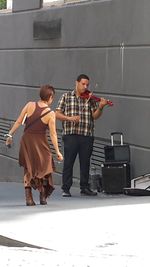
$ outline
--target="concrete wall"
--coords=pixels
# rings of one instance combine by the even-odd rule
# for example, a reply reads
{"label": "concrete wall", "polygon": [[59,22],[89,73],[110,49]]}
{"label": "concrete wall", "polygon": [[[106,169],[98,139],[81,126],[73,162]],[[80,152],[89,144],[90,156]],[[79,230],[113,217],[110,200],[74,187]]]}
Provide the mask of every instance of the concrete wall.
{"label": "concrete wall", "polygon": [[[112,0],[85,2],[73,4],[67,4],[49,7],[42,7],[42,1],[30,0],[31,1],[17,0],[13,0],[13,13],[0,13],[0,113],[0,117],[11,120],[15,120],[22,106],[29,100],[38,98],[38,89],[41,84],[50,83],[56,88],[56,100],[54,108],[61,94],[69,88],[73,88],[77,74],[85,73],[91,77],[91,88],[97,96],[103,96],[110,99],[114,102],[114,108],[106,108],[101,119],[96,122],[95,132],[95,136],[99,138],[105,138],[109,142],[111,131],[122,131],[124,135],[124,142],[129,144],[131,149],[132,175],[134,177],[149,172],[150,145],[149,144],[150,128],[149,124],[150,108],[150,77],[149,73],[150,59],[150,37],[149,33],[150,23],[150,15],[149,17],[150,4],[150,0]],[[1,147],[0,168],[0,179],[18,179],[22,173],[18,168],[17,162],[18,142],[22,129],[16,135],[14,139],[14,148],[7,150]],[[78,169],[74,174],[78,178]],[[6,168],[7,163],[12,172]],[[62,127],[59,122],[58,128]],[[10,177],[13,172],[13,178]]]}

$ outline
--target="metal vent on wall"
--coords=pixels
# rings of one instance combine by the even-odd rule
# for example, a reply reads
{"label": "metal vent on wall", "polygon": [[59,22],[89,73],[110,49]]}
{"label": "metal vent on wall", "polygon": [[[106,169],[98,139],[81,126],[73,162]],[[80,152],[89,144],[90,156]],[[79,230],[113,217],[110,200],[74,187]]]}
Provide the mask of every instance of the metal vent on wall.
{"label": "metal vent on wall", "polygon": [[6,138],[3,136],[10,131],[8,130],[10,129],[13,122],[12,120],[4,119],[5,118],[0,118],[0,144],[2,147],[5,143]]}
{"label": "metal vent on wall", "polygon": [[[53,146],[50,138],[48,134],[48,141],[50,145],[51,151],[53,156],[56,169],[57,174],[58,173],[62,173],[63,163],[58,161],[56,157],[55,150]],[[58,129],[57,129],[58,145],[61,152],[62,153],[63,153],[63,149],[62,134],[62,130]]]}
{"label": "metal vent on wall", "polygon": [[[101,169],[101,165],[105,160],[104,150],[104,146],[110,144],[110,140],[98,138],[99,137],[95,137],[93,148],[93,150],[91,158],[91,167],[95,167],[98,171],[99,170]],[[56,168],[56,172],[62,173],[62,171],[63,163],[57,161],[55,154],[55,150],[54,149],[51,141],[49,137],[48,138],[50,144],[51,150],[51,151],[54,157],[55,161]],[[58,139],[59,148],[63,154],[63,145],[62,136],[62,132],[59,128],[57,131]]]}
{"label": "metal vent on wall", "polygon": [[95,167],[97,169],[101,169],[101,165],[105,160],[104,150],[104,146],[108,145],[109,142],[111,142],[105,139],[102,139],[98,137],[95,137],[94,141],[93,150],[91,158],[91,167]]}
{"label": "metal vent on wall", "polygon": [[54,19],[56,20],[46,21],[34,21],[33,26],[33,36],[35,40],[42,40],[57,39],[61,37],[61,19]]}
{"label": "metal vent on wall", "polygon": [[[102,139],[98,137],[95,137],[94,141],[93,150],[91,158],[91,167],[95,167],[97,169],[101,169],[101,165],[105,160],[104,150],[104,146],[110,144],[110,139],[109,141],[106,139]],[[14,122],[14,121],[2,118],[0,118],[0,146],[4,146],[6,138],[5,139],[4,135],[9,132],[9,130]],[[48,136],[48,141],[50,145],[51,151],[54,157],[55,164],[56,168],[56,172],[61,173],[62,173],[63,163],[58,161],[56,157],[54,148],[50,139],[49,134]],[[61,129],[57,129],[58,143],[60,149],[63,154],[63,146],[62,135],[62,131]]]}

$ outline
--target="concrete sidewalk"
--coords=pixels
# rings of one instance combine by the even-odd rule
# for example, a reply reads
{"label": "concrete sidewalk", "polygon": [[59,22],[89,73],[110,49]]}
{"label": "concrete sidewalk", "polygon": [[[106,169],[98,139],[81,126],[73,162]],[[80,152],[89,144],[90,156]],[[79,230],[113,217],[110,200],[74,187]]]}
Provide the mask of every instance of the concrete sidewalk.
{"label": "concrete sidewalk", "polygon": [[137,266],[149,267],[149,233],[148,228],[150,221],[149,211],[150,209],[150,197],[136,197],[121,195],[108,195],[100,193],[95,197],[90,197],[80,196],[79,188],[71,188],[72,198],[62,198],[60,186],[57,186],[51,197],[48,201],[48,205],[44,206],[39,205],[38,193],[34,191],[34,198],[37,204],[35,207],[25,207],[24,190],[22,183],[8,183],[0,182],[0,240],[1,262],[1,267],[18,266],[22,267],[27,266],[38,266],[83,267],[116,266],[120,267]]}

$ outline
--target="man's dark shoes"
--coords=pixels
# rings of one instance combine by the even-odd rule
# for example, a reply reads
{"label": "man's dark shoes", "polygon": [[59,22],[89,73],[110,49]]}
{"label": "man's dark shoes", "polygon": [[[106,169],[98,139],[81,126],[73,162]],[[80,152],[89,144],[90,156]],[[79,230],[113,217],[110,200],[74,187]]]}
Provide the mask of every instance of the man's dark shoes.
{"label": "man's dark shoes", "polygon": [[80,193],[82,194],[80,195],[91,196],[96,196],[97,194],[97,192],[95,192],[88,188],[84,188],[86,189],[82,189]]}
{"label": "man's dark shoes", "polygon": [[71,197],[71,194],[69,190],[64,190],[62,194],[63,197]]}

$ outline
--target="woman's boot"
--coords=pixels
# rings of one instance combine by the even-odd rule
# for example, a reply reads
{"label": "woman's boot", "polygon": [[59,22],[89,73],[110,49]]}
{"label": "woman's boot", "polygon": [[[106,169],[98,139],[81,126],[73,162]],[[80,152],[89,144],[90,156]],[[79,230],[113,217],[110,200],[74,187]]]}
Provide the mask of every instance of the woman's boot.
{"label": "woman's boot", "polygon": [[33,200],[32,191],[31,187],[25,187],[25,191],[26,203],[27,206],[34,206],[35,204],[35,202]]}
{"label": "woman's boot", "polygon": [[46,205],[47,204],[45,190],[45,186],[42,186],[40,194],[40,204],[42,205]]}

